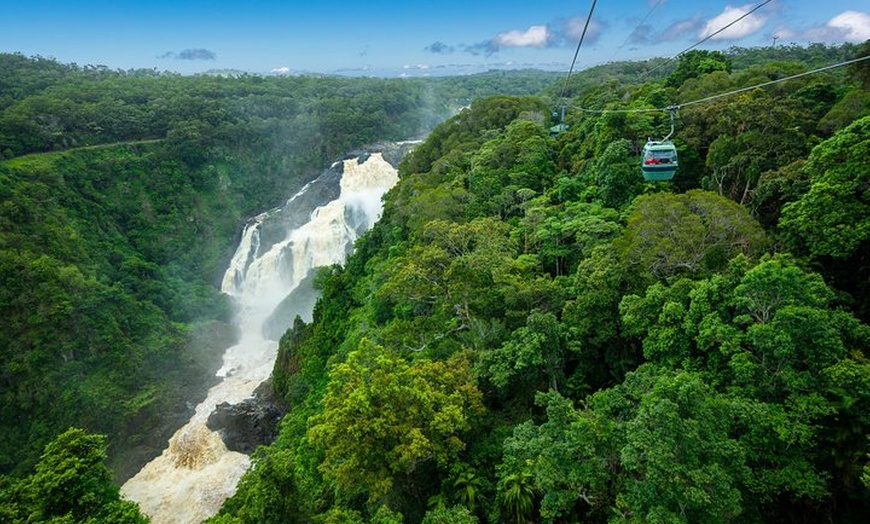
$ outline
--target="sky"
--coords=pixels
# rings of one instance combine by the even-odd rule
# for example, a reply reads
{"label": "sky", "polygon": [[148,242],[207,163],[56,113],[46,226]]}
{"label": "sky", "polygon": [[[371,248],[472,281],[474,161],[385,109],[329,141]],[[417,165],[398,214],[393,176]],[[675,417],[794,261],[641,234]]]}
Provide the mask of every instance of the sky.
{"label": "sky", "polygon": [[[870,2],[863,0],[754,0],[750,2],[709,0],[602,0],[596,3],[590,23],[585,25],[594,0],[444,0],[421,2],[390,0],[349,1],[327,0],[190,0],[0,0],[0,51],[53,58],[61,62],[121,69],[153,69],[193,74],[223,69],[262,74],[300,74],[313,73],[391,77],[466,74],[495,69],[534,68],[567,72],[585,27],[586,31],[574,71],[612,61],[672,57],[689,48],[723,50],[733,46],[749,47],[791,44],[861,42],[870,39]],[[745,14],[739,22],[721,30]]]}

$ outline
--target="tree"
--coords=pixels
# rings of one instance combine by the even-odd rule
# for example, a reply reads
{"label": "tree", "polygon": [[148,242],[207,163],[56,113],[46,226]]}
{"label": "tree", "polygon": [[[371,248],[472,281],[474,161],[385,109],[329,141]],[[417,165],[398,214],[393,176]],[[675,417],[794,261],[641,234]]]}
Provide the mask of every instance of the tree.
{"label": "tree", "polygon": [[620,231],[619,216],[616,210],[583,202],[569,202],[559,205],[550,205],[544,197],[529,202],[524,216],[519,225],[523,252],[539,258],[545,271],[555,278],[573,272],[580,260],[586,257],[594,246],[609,240]]}
{"label": "tree", "polygon": [[540,193],[545,186],[551,183],[555,168],[551,151],[553,139],[549,137],[543,127],[536,123],[528,120],[517,120],[507,126],[504,132],[481,146],[472,161],[472,168],[468,174],[469,203],[467,208],[469,217],[499,216],[503,218],[519,214],[521,204],[523,200],[520,196],[524,191],[533,194]]}
{"label": "tree", "polygon": [[599,189],[600,198],[604,205],[611,208],[620,209],[642,193],[643,179],[639,172],[637,157],[631,154],[630,148],[631,144],[628,139],[620,139],[609,144],[603,153],[592,164],[596,183]]}
{"label": "tree", "polygon": [[79,520],[96,514],[109,501],[118,496],[116,488],[112,485],[109,471],[103,463],[106,457],[106,440],[104,436],[86,434],[82,429],[72,428],[47,445],[31,481],[31,486],[42,515],[47,516],[63,516],[69,514]]}
{"label": "tree", "polygon": [[566,519],[603,521],[604,515],[615,515],[614,522],[728,522],[742,512],[740,487],[745,473],[742,444],[731,435],[735,405],[728,397],[716,393],[698,374],[672,371],[652,365],[644,365],[629,374],[621,385],[593,394],[582,409],[573,408],[571,401],[553,392],[538,395],[537,402],[547,408],[546,420],[539,425],[528,422],[517,427],[505,444],[503,484],[517,492],[518,506],[525,516],[531,510],[530,495],[537,492],[542,494],[540,514],[544,523]]}
{"label": "tree", "polygon": [[[123,524],[144,524],[148,522],[134,503],[120,499],[118,487],[113,484],[110,472],[104,463],[106,456],[106,438],[101,435],[88,434],[84,430],[72,428],[57,437],[47,445],[34,473],[14,486],[7,493],[7,487],[0,485],[3,489],[0,495],[0,514],[8,521],[14,523],[51,521],[75,524],[81,523],[108,522]],[[13,494],[10,501],[8,493]]]}
{"label": "tree", "polygon": [[500,480],[498,487],[499,491],[497,501],[504,517],[510,522],[517,524],[528,522],[534,508],[535,497],[532,474],[527,469],[505,474]]}
{"label": "tree", "polygon": [[478,520],[466,507],[459,505],[448,508],[436,508],[428,511],[423,519],[422,524],[477,524]]}
{"label": "tree", "polygon": [[377,293],[381,308],[389,307],[395,319],[386,325],[382,335],[386,345],[398,349],[419,352],[454,334],[469,332],[475,337],[472,327],[478,319],[491,316],[505,307],[497,280],[525,283],[510,278],[513,272],[516,244],[507,234],[509,227],[492,218],[480,218],[466,224],[440,220],[427,223],[422,231],[420,241],[412,245],[405,254],[392,258],[386,270],[386,280]]}
{"label": "tree", "polygon": [[[851,64],[848,68],[849,75],[866,90],[870,89],[870,67],[866,61]],[[870,53],[870,41],[866,41],[860,45],[854,57],[855,58],[866,58]]]}
{"label": "tree", "polygon": [[816,263],[822,263],[822,271],[835,287],[851,294],[855,301],[855,309],[863,319],[870,319],[870,228],[870,172],[867,168],[867,160],[870,156],[870,115],[857,121],[814,148],[802,171],[810,178],[809,190],[796,201],[785,205],[778,225],[789,247],[795,253],[809,255]]}
{"label": "tree", "polygon": [[236,489],[235,495],[223,504],[218,515],[206,521],[210,524],[300,524],[309,522],[308,517],[301,508],[299,491],[296,485],[294,468],[298,460],[291,450],[279,450],[272,448],[259,447],[252,457],[253,463],[252,470],[257,473],[243,476]]}
{"label": "tree", "polygon": [[666,85],[670,87],[679,87],[688,79],[693,78],[697,78],[703,75],[717,71],[722,71],[731,72],[731,60],[724,54],[718,51],[696,50],[692,50],[680,55],[679,62],[677,69],[668,76],[666,80]]}
{"label": "tree", "polygon": [[696,276],[708,275],[725,267],[730,259],[739,253],[757,255],[766,244],[766,234],[744,208],[729,200],[709,192],[693,190],[684,194],[656,193],[639,197],[635,200],[624,233],[613,242],[627,267],[647,281],[660,280],[679,275]]}
{"label": "tree", "polygon": [[463,508],[467,508],[470,512],[474,512],[476,508],[482,485],[482,479],[474,470],[469,467],[460,468],[453,481],[453,488],[455,491],[455,497],[459,502]]}
{"label": "tree", "polygon": [[465,446],[462,435],[471,428],[474,416],[482,412],[481,395],[474,384],[467,356],[458,355],[443,363],[420,359],[413,364],[364,339],[356,351],[350,352],[345,362],[335,365],[330,372],[330,381],[323,401],[324,411],[311,419],[308,436],[325,455],[320,468],[326,478],[335,483],[338,500],[362,493],[366,494],[371,502],[382,500],[396,488],[402,489],[393,482],[398,475],[409,476],[425,464],[445,468]]}
{"label": "tree", "polygon": [[836,258],[848,258],[860,250],[866,250],[870,239],[870,172],[867,168],[867,160],[870,156],[870,116],[857,121],[831,138],[814,148],[804,169],[811,174],[812,183],[808,191],[799,201],[786,205],[779,224],[795,249],[816,256],[830,256]]}
{"label": "tree", "polygon": [[[545,386],[551,389],[558,389],[558,384],[562,380],[565,342],[561,327],[555,315],[534,310],[530,315],[526,325],[515,330],[501,348],[484,353],[481,357],[482,365],[485,369],[483,375],[489,378],[492,383],[502,390],[509,389],[515,394],[528,388],[539,389]],[[519,381],[522,387],[516,387]]]}
{"label": "tree", "polygon": [[734,401],[718,394],[697,375],[689,372],[670,372],[650,366],[643,366],[628,377],[622,385],[595,398],[592,403],[593,408],[618,417],[628,403],[629,415],[621,430],[620,462],[625,470],[623,497],[627,507],[618,509],[618,522],[720,523],[732,521],[743,512],[741,488],[744,472],[744,451],[739,441],[732,436],[731,420],[735,411]]}
{"label": "tree", "polygon": [[575,409],[572,402],[555,391],[536,394],[535,402],[546,409],[546,419],[538,425],[528,421],[514,428],[512,436],[505,441],[502,467],[504,483],[516,484],[517,480],[525,478],[534,488],[527,494],[532,495],[536,491],[541,494],[540,513],[545,522],[595,513],[607,507],[609,495],[607,491],[608,478],[607,461],[614,456],[615,448],[608,445],[614,437],[605,421],[589,410]]}
{"label": "tree", "polygon": [[642,289],[643,282],[631,278],[612,243],[607,243],[593,248],[589,256],[580,263],[572,283],[573,298],[565,303],[561,318],[565,327],[566,345],[573,355],[574,373],[567,381],[575,390],[587,393],[622,381],[625,373],[635,368],[640,358],[639,351],[622,336],[619,309],[620,298],[630,289]]}
{"label": "tree", "polygon": [[705,187],[742,204],[747,203],[762,174],[802,158],[807,152],[807,135],[813,131],[815,120],[810,118],[810,112],[798,98],[776,97],[759,90],[739,95],[733,99],[696,110],[694,118],[707,119],[711,128],[711,140],[706,158],[706,165],[709,174],[704,180]]}
{"label": "tree", "polygon": [[790,256],[777,255],[752,266],[745,257],[737,257],[726,272],[701,281],[680,280],[669,286],[659,284],[649,287],[643,297],[627,295],[620,305],[626,335],[641,338],[645,356],[657,365],[699,373],[735,402],[730,434],[736,437],[742,447],[747,469],[741,490],[743,500],[761,514],[811,512],[821,519],[835,514],[818,509],[819,501],[830,501],[828,508],[842,507],[841,518],[854,510],[846,500],[852,500],[866,443],[853,432],[869,414],[854,401],[864,397],[864,354],[870,345],[870,330],[853,316],[834,307],[835,295],[818,275],[803,271]]}

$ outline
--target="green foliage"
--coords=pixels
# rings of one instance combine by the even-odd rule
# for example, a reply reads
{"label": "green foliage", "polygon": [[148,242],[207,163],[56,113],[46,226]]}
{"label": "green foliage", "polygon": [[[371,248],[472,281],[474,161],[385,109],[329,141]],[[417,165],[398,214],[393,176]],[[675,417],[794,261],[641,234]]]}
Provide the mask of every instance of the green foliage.
{"label": "green foliage", "polygon": [[788,247],[797,254],[810,256],[814,261],[824,263],[820,271],[836,288],[850,294],[860,315],[866,320],[870,314],[870,265],[867,260],[870,253],[870,172],[867,168],[867,159],[870,152],[870,117],[864,117],[815,147],[801,171],[808,179],[808,187],[799,199],[784,205],[778,225]]}
{"label": "green foliage", "polygon": [[532,475],[527,471],[522,471],[506,474],[499,481],[498,504],[502,514],[506,522],[520,523],[527,521],[531,516],[534,506],[534,493],[532,485]]}
{"label": "green foliage", "polygon": [[243,477],[236,489],[236,495],[225,504],[218,515],[206,521],[211,524],[229,523],[248,524],[260,523],[264,524],[277,523],[299,524],[311,522],[300,509],[302,498],[296,485],[293,464],[295,456],[287,450],[277,450],[270,448],[259,448],[252,458],[253,466],[259,473],[255,476],[250,475]]}
{"label": "green foliage", "polygon": [[[748,202],[752,191],[757,185],[762,173],[804,157],[808,150],[808,137],[814,130],[815,119],[810,118],[812,109],[806,99],[798,97],[799,89],[793,97],[776,97],[762,91],[753,91],[687,111],[682,115],[691,125],[706,128],[709,151],[706,157],[707,176],[703,179],[706,188],[744,204]],[[764,74],[764,79],[778,74]],[[777,133],[771,133],[770,129],[778,129]]]}
{"label": "green foliage", "polygon": [[807,193],[798,201],[785,206],[780,226],[792,240],[793,246],[814,256],[829,256],[837,258],[848,258],[861,248],[865,251],[870,235],[870,201],[867,190],[870,185],[870,173],[867,168],[867,160],[870,153],[870,116],[857,121],[830,139],[814,148],[804,169],[811,174],[811,184]]}
{"label": "green foliage", "polygon": [[524,253],[535,254],[546,272],[555,277],[573,273],[580,261],[587,257],[594,247],[609,240],[620,231],[619,216],[615,210],[598,205],[579,202],[567,202],[563,205],[555,205],[543,199],[536,199],[529,202],[525,209],[525,215],[519,223],[519,233],[522,239],[522,249]]}
{"label": "green foliage", "polygon": [[523,202],[541,193],[542,189],[550,183],[554,172],[555,166],[551,158],[551,139],[540,124],[526,120],[517,120],[507,126],[504,133],[484,144],[472,158],[472,168],[468,174],[469,203],[466,210],[470,217],[498,216],[502,218],[519,215],[521,211]]}
{"label": "green foliage", "polygon": [[814,43],[804,46],[793,43],[784,45],[780,43],[774,46],[767,46],[751,48],[737,47],[728,48],[727,54],[731,59],[735,70],[744,69],[756,65],[764,63],[790,61],[804,64],[808,69],[812,69],[839,62],[845,61],[855,57],[861,46],[854,44],[828,45],[821,43]]}
{"label": "green foliage", "polygon": [[629,269],[647,281],[666,279],[675,276],[704,276],[723,269],[731,258],[740,253],[751,255],[758,254],[766,243],[765,233],[743,208],[731,201],[708,192],[693,190],[681,195],[658,193],[642,196],[635,200],[625,231],[615,242],[621,257]]}
{"label": "green foliage", "polygon": [[36,468],[36,472],[31,481],[31,486],[42,517],[61,516],[70,514],[79,521],[94,514],[114,496],[117,497],[117,492],[112,486],[108,470],[104,466],[106,443],[104,437],[88,434],[78,429],[72,429],[60,435],[47,446]]}
{"label": "green foliage", "polygon": [[[843,73],[836,71],[687,107],[680,112],[676,130],[682,169],[671,185],[644,185],[636,161],[644,139],[670,127],[666,113],[591,114],[568,111],[569,131],[552,138],[545,131],[550,108],[538,98],[501,97],[480,100],[436,128],[402,163],[399,184],[386,196],[383,220],[360,241],[345,267],[325,269],[317,279],[323,294],[310,325],[296,325],[283,339],[275,382],[294,407],[270,452],[288,464],[274,480],[269,466],[251,471],[246,484],[271,497],[283,490],[295,505],[273,513],[292,512],[302,521],[507,522],[860,522],[870,504],[862,484],[867,458],[868,328],[846,308],[867,300],[864,289],[827,276],[847,274],[826,255],[814,255],[814,274],[789,254],[763,255],[770,247],[811,254],[786,227],[792,208],[809,196],[820,170],[842,162],[812,160],[836,149],[822,139],[851,122],[852,100],[864,95]],[[670,88],[660,83],[666,72],[638,81],[636,75],[659,62],[604,65],[576,75],[570,89],[574,104],[590,108],[650,108],[714,95],[819,67],[852,48],[811,47],[692,54]],[[227,505],[237,515],[266,505],[242,488]],[[860,275],[862,258],[849,258]]]}
{"label": "green foliage", "polygon": [[602,154],[591,165],[595,173],[594,178],[599,189],[600,199],[605,206],[617,209],[624,207],[642,193],[642,180],[635,176],[637,171],[637,158],[630,153],[630,142],[624,138],[610,143]]}
{"label": "green foliage", "polygon": [[402,524],[404,521],[402,514],[394,511],[385,505],[381,505],[369,521],[372,524]]}
{"label": "green foliage", "polygon": [[730,73],[732,68],[731,60],[723,53],[718,51],[696,50],[692,50],[680,55],[679,62],[676,70],[671,73],[666,80],[666,85],[670,87],[680,87],[687,79],[694,78],[717,71],[724,71]]}
{"label": "green foliage", "polygon": [[[861,175],[866,168],[866,95],[859,72],[831,71],[685,107],[676,122],[681,171],[671,184],[644,184],[636,160],[644,140],[670,128],[667,113],[566,113],[570,130],[552,138],[546,131],[552,103],[534,96],[506,96],[469,100],[469,94],[498,89],[509,95],[529,93],[494,86],[498,75],[421,82],[328,78],[177,78],[155,73],[85,70],[0,55],[15,73],[0,72],[0,149],[10,159],[0,165],[0,270],[4,316],[2,399],[22,423],[0,433],[4,449],[51,439],[59,420],[77,421],[93,413],[95,425],[157,411],[171,385],[160,381],[183,356],[193,321],[209,330],[227,315],[210,284],[222,265],[237,220],[282,199],[334,156],[369,141],[410,136],[441,120],[442,108],[469,106],[441,124],[401,163],[399,184],[386,196],[383,218],[358,244],[345,265],[322,269],[314,282],[322,295],[310,324],[299,321],[282,337],[273,385],[292,405],[275,443],[256,452],[253,468],[213,522],[864,522],[870,503],[866,491],[870,416],[866,270]],[[649,71],[663,60],[593,67],[572,77],[569,108],[647,109],[713,96],[850,58],[858,47],[816,45],[685,53],[674,73]],[[15,522],[31,515],[30,480],[0,479],[0,518]],[[517,76],[517,86],[536,86],[529,73]],[[431,94],[436,106],[415,110]],[[71,148],[33,156],[20,153]]]}
{"label": "green foliage", "polygon": [[570,513],[581,499],[588,505],[598,501],[607,486],[606,460],[598,455],[608,442],[610,435],[597,418],[575,410],[570,400],[553,391],[536,395],[536,402],[546,408],[546,421],[539,426],[529,421],[514,428],[513,435],[504,442],[504,482],[510,484],[523,477],[543,493],[540,508],[541,517],[549,522]]}
{"label": "green foliage", "polygon": [[474,384],[467,359],[460,355],[445,362],[418,360],[412,364],[367,341],[363,341],[358,349],[348,355],[346,362],[336,365],[330,372],[331,380],[324,398],[324,411],[310,420],[309,439],[325,453],[321,469],[327,478],[335,483],[338,498],[342,499],[365,492],[371,502],[382,500],[394,490],[403,488],[396,481],[396,475],[412,475],[418,468],[430,462],[439,467],[446,467],[465,446],[461,436],[471,428],[474,416],[481,411],[480,394]]}
{"label": "green foliage", "polygon": [[80,429],[72,428],[58,436],[46,446],[34,473],[15,486],[0,491],[0,514],[4,515],[4,522],[63,522],[76,523],[109,522],[124,524],[143,524],[149,521],[140,514],[135,504],[120,499],[118,487],[113,484],[110,472],[104,463],[106,458],[106,440],[104,436],[89,434]]}
{"label": "green foliage", "polygon": [[[865,90],[870,89],[870,67],[868,67],[867,62],[865,61],[852,64],[849,67],[849,73],[859,84],[863,86]],[[854,55],[854,58],[862,58],[870,55],[870,43],[865,42],[859,46]]]}
{"label": "green foliage", "polygon": [[[823,419],[829,427],[851,427],[855,413],[847,416],[840,401],[831,396],[827,375],[847,364],[849,351],[865,352],[869,341],[866,327],[849,314],[829,308],[834,295],[818,275],[805,273],[788,257],[776,256],[748,269],[744,260],[737,259],[728,272],[699,283],[679,282],[668,288],[658,285],[648,288],[645,298],[627,296],[621,306],[627,332],[642,334],[645,356],[666,366],[701,371],[735,398],[742,398],[738,426],[751,475],[746,481],[748,490],[763,500],[782,495],[819,499],[828,496],[829,483],[824,468],[826,431],[819,431]],[[841,382],[854,395],[861,389],[858,368],[853,368],[854,378]],[[837,482],[855,482],[853,473]]]}
{"label": "green foliage", "polygon": [[482,364],[486,369],[482,374],[486,377],[497,387],[503,390],[509,388],[516,390],[518,386],[517,381],[533,386],[546,384],[552,389],[556,389],[563,378],[562,370],[565,344],[561,332],[562,328],[554,314],[535,311],[530,314],[526,325],[515,330],[507,341],[498,349],[481,355]]}
{"label": "green foliage", "polygon": [[422,524],[477,524],[478,520],[468,509],[460,505],[449,508],[438,508],[428,511],[423,519]]}
{"label": "green foliage", "polygon": [[[404,173],[421,173],[430,171],[438,159],[453,150],[472,151],[482,144],[487,131],[503,129],[523,113],[545,115],[549,114],[545,104],[538,98],[505,97],[507,96],[473,100],[470,110],[464,110],[432,131],[425,142],[403,160],[402,169]],[[543,126],[539,129],[543,134]]]}
{"label": "green foliage", "polygon": [[575,360],[575,371],[568,381],[573,389],[586,394],[612,383],[621,381],[625,373],[636,367],[639,362],[638,349],[627,343],[621,334],[622,329],[618,307],[623,294],[640,282],[633,282],[612,244],[597,247],[579,266],[573,283],[574,295],[565,304],[562,315],[563,322],[567,329],[567,345]]}
{"label": "green foliage", "polygon": [[[606,410],[608,404],[629,401],[635,410],[623,428],[620,460],[630,480],[626,479],[624,498],[630,513],[620,509],[624,521],[725,522],[735,519],[742,511],[739,488],[745,460],[740,444],[731,434],[730,421],[735,408],[728,399],[718,395],[698,377],[688,373],[658,376],[653,368],[642,367],[613,392],[603,393],[601,398],[602,408]],[[617,398],[606,398],[610,393]]]}
{"label": "green foliage", "polygon": [[[0,344],[0,404],[5,415],[0,423],[0,472],[22,472],[34,464],[43,445],[71,424],[111,435],[112,462],[119,477],[130,475],[138,465],[125,459],[125,451],[151,438],[158,442],[188,414],[181,407],[203,393],[215,370],[218,352],[231,343],[230,303],[216,290],[238,226],[245,218],[282,202],[337,157],[370,143],[419,137],[478,93],[529,94],[554,77],[523,72],[428,81],[307,77],[187,77],[150,71],[111,71],[104,67],[65,65],[52,60],[0,53],[0,234],[0,308],[4,321]],[[507,125],[514,115],[494,107],[484,123]],[[297,374],[292,380],[300,398],[311,384]],[[529,108],[542,105],[539,99],[528,99]]]}
{"label": "green foliage", "polygon": [[[139,415],[144,432],[154,427],[157,413],[179,399],[172,391],[194,374],[208,372],[197,354],[180,360],[190,332],[182,321],[218,325],[228,316],[228,305],[209,283],[223,254],[226,240],[217,238],[232,233],[232,224],[218,224],[218,200],[209,205],[192,197],[192,189],[184,184],[186,170],[151,156],[160,144],[122,146],[42,157],[25,157],[10,161],[0,173],[0,191],[5,194],[0,216],[0,275],[4,328],[0,341],[4,385],[0,399],[10,418],[3,418],[2,469],[31,466],[40,447],[64,427],[77,424],[124,438],[126,422]],[[200,241],[205,248],[191,253],[186,247]]]}
{"label": "green foliage", "polygon": [[846,127],[855,120],[870,114],[870,90],[854,90],[847,93],[822,117],[818,124],[818,130],[826,136],[830,136],[836,131]]}
{"label": "green foliage", "polygon": [[315,521],[318,524],[362,524],[365,522],[357,511],[336,507],[319,516]]}

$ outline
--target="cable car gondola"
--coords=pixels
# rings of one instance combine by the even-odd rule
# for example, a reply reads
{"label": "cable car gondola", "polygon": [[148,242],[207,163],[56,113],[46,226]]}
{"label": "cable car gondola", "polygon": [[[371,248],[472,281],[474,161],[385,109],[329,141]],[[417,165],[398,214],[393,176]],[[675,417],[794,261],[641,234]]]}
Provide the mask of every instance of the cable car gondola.
{"label": "cable car gondola", "polygon": [[676,148],[670,140],[662,141],[648,141],[643,149],[641,168],[645,180],[650,181],[666,181],[672,179],[678,167],[678,158]]}
{"label": "cable car gondola", "polygon": [[554,111],[552,114],[552,120],[557,123],[549,128],[549,132],[551,136],[555,136],[565,132],[570,128],[565,122],[565,117],[566,107],[564,104],[561,108],[561,112]]}
{"label": "cable car gondola", "polygon": [[678,106],[669,106],[671,121],[671,131],[666,137],[659,141],[648,140],[643,149],[641,159],[641,168],[644,179],[648,181],[666,181],[672,179],[678,167],[678,157],[676,147],[670,139],[674,132],[674,119]]}

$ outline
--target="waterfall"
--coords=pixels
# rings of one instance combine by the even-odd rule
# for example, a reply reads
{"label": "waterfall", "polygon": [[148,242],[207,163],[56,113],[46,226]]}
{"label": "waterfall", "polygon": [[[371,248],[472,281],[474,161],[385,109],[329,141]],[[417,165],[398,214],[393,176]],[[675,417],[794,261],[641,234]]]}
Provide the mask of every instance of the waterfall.
{"label": "waterfall", "polygon": [[224,500],[234,493],[238,481],[250,465],[249,456],[227,450],[220,436],[205,425],[217,405],[225,402],[236,404],[252,396],[254,389],[270,376],[277,351],[277,340],[297,314],[310,321],[312,303],[299,306],[287,305],[288,297],[302,285],[310,285],[310,275],[315,268],[343,262],[355,240],[381,216],[381,196],[398,181],[396,170],[378,152],[336,163],[319,178],[305,187],[282,207],[262,214],[249,221],[223,280],[222,291],[232,296],[237,308],[236,319],[240,332],[239,343],[226,350],[218,376],[223,379],[210,390],[188,423],[172,436],[162,454],[147,464],[120,488],[124,498],[137,502],[154,523],[197,523],[216,514]]}

